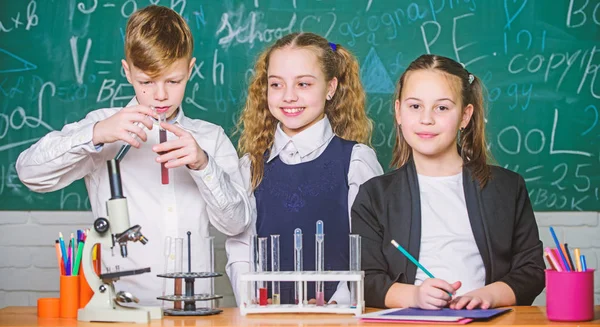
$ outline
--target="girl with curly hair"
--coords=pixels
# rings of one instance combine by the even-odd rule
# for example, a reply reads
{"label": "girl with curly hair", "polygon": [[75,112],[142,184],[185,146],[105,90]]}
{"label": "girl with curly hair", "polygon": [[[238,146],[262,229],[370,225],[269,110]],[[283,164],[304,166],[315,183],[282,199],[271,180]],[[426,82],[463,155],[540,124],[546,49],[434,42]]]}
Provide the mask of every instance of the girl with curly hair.
{"label": "girl with curly hair", "polygon": [[[310,33],[295,33],[283,37],[261,54],[255,65],[255,75],[249,87],[248,97],[237,127],[241,132],[238,149],[242,158],[240,162],[242,172],[250,198],[256,209],[255,222],[247,232],[237,237],[229,238],[226,243],[228,258],[227,268],[239,305],[240,300],[237,288],[237,276],[249,270],[249,237],[254,234],[263,237],[280,234],[281,271],[293,270],[293,233],[296,228],[301,228],[304,234],[304,270],[315,270],[314,234],[316,221],[323,220],[327,236],[325,250],[325,270],[348,270],[348,237],[350,226],[349,212],[360,185],[369,179],[383,172],[373,149],[369,147],[372,129],[372,124],[365,111],[365,94],[359,76],[359,66],[355,57],[344,47],[329,42],[321,36]],[[325,302],[349,303],[349,292],[346,283],[325,283],[324,298],[315,296],[314,284],[308,287],[308,297],[318,304]],[[281,303],[295,303],[293,283],[281,283]]]}

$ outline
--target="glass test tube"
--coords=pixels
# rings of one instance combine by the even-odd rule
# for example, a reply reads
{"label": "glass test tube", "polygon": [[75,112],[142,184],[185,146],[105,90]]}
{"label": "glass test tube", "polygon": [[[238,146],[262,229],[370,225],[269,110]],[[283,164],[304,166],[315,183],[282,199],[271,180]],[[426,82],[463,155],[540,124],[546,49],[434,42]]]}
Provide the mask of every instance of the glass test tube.
{"label": "glass test tube", "polygon": [[[302,239],[302,231],[300,228],[296,228],[294,232],[294,271],[299,272],[303,272],[303,262]],[[303,304],[303,281],[295,281],[295,303],[301,305]]]}
{"label": "glass test tube", "polygon": [[[175,238],[174,246],[175,246],[174,252],[176,257],[174,259],[175,263],[175,268],[174,272],[179,273],[183,273],[183,238]],[[183,296],[183,278],[176,278],[174,281],[174,294],[179,296]],[[174,309],[182,309],[184,303],[180,301],[174,301]]]}
{"label": "glass test tube", "polygon": [[[271,271],[275,272],[280,270],[280,247],[279,245],[280,235],[271,235]],[[272,304],[280,304],[280,281],[272,281]]]}
{"label": "glass test tube", "polygon": [[[361,236],[356,234],[349,234],[349,271],[361,271]],[[350,299],[352,307],[356,307],[358,303],[358,295],[357,282],[353,281],[349,282],[350,290]]]}
{"label": "glass test tube", "polygon": [[[172,240],[170,236],[166,236],[165,238],[164,257],[164,274],[167,274],[169,271],[169,260],[172,254],[171,243],[172,245]],[[167,278],[163,278],[162,292],[162,296],[165,296],[167,287],[166,286]],[[165,302],[163,299],[162,304],[163,308],[165,303]]]}
{"label": "glass test tube", "polygon": [[[161,127],[160,128],[160,123],[166,121],[166,117],[164,113],[160,113],[162,114],[159,114],[159,137],[160,143],[163,143],[167,141],[167,135],[166,130]],[[168,184],[169,184],[169,172],[167,168],[165,166],[165,162],[161,163],[161,181],[163,185]],[[162,154],[164,153],[159,153]]]}
{"label": "glass test tube", "polygon": [[[258,272],[258,235],[252,235],[250,238],[250,251],[249,255],[250,259],[250,272]],[[250,292],[251,296],[250,303],[258,303],[258,282],[254,281],[256,282],[251,282],[250,287]]]}
{"label": "glass test tube", "polygon": [[[215,272],[214,255],[214,238],[213,236],[210,236],[206,239],[209,251],[208,261],[209,259],[208,266],[208,272],[212,273]],[[209,295],[213,295],[215,294],[214,285],[214,278],[208,278],[210,285],[209,287],[210,291]],[[210,300],[211,308],[216,308],[216,299]]]}
{"label": "glass test tube", "polygon": [[[258,262],[259,272],[268,272],[267,255],[267,237],[259,237],[258,240],[259,244],[258,251]],[[267,291],[267,281],[259,281],[259,305],[263,306],[267,306],[267,300],[268,296]]]}
{"label": "glass test tube", "polygon": [[[324,272],[324,228],[322,220],[318,220],[316,224],[315,247],[315,270],[318,272]],[[316,287],[315,286],[316,297],[316,306],[324,306],[324,281],[315,281]]]}

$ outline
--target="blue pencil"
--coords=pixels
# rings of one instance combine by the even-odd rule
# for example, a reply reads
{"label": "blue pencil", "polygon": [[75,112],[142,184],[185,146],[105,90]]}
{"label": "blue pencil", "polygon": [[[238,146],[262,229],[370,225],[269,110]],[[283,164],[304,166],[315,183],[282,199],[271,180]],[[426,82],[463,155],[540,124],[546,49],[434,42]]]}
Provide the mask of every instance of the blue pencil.
{"label": "blue pencil", "polygon": [[60,231],[59,234],[59,244],[61,249],[63,261],[64,261],[65,267],[66,269],[68,259],[67,256],[66,246],[65,245],[62,233]]}
{"label": "blue pencil", "polygon": [[390,242],[403,254],[413,263],[424,272],[427,276],[431,278],[436,278],[409,253],[400,245],[394,240]]}
{"label": "blue pencil", "polygon": [[[433,275],[408,252],[400,245],[394,240],[391,240],[391,243],[404,255],[413,263],[419,268],[430,278],[435,278]],[[448,292],[446,293],[452,297],[451,293]]]}
{"label": "blue pencil", "polygon": [[582,270],[580,271],[585,272],[587,269],[585,255],[581,255],[580,258],[581,266]]}
{"label": "blue pencil", "polygon": [[562,250],[559,242],[556,235],[554,230],[553,227],[549,227],[550,231],[554,241],[557,248],[557,252],[558,252],[565,266],[566,271],[571,271],[569,265],[569,264]]}

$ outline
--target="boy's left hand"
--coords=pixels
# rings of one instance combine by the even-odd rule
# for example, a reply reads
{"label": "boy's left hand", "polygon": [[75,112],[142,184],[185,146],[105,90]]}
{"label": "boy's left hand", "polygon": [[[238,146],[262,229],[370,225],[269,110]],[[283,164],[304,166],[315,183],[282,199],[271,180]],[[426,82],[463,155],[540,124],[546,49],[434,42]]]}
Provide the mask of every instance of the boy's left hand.
{"label": "boy's left hand", "polygon": [[484,289],[481,288],[476,290],[472,291],[460,296],[453,298],[449,305],[450,309],[454,309],[459,310],[464,308],[469,310],[479,308],[484,309],[488,309],[494,307],[494,299],[492,295]]}
{"label": "boy's left hand", "polygon": [[165,162],[165,168],[175,168],[185,165],[192,170],[200,170],[205,168],[208,163],[208,158],[203,150],[199,146],[194,138],[190,133],[175,125],[162,122],[160,126],[166,130],[171,132],[177,136],[178,140],[172,140],[159,144],[153,146],[152,149],[155,152],[160,154],[156,159],[157,162],[161,163]]}

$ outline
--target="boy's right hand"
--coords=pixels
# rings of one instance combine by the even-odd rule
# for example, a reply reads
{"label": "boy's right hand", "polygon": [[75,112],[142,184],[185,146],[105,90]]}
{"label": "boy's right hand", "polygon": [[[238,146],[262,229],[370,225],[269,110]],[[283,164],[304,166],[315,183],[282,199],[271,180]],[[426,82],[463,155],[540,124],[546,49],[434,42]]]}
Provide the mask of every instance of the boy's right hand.
{"label": "boy's right hand", "polygon": [[157,118],[156,113],[149,107],[142,105],[135,105],[137,106],[126,107],[115,114],[103,120],[96,123],[93,130],[93,144],[96,145],[115,142],[121,140],[138,149],[141,144],[134,136],[138,136],[144,143],[147,139],[147,135],[142,128],[142,124],[151,130],[154,122],[147,116]]}
{"label": "boy's right hand", "polygon": [[414,301],[415,305],[421,309],[438,310],[447,306],[453,298],[447,293],[454,294],[461,286],[461,282],[459,281],[450,284],[444,280],[435,278],[427,278],[421,285],[417,286]]}

